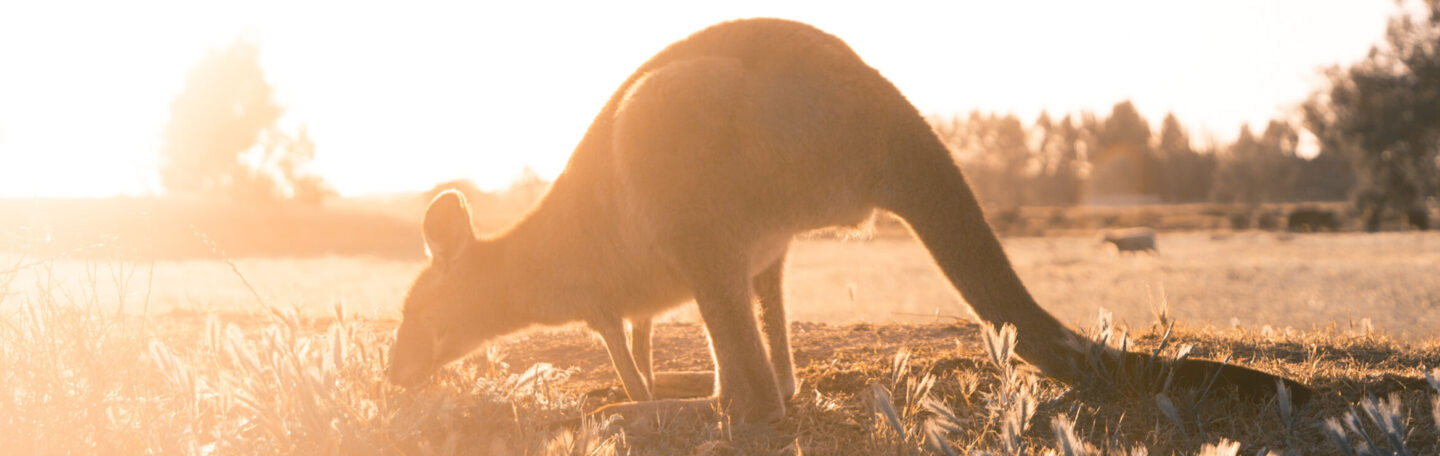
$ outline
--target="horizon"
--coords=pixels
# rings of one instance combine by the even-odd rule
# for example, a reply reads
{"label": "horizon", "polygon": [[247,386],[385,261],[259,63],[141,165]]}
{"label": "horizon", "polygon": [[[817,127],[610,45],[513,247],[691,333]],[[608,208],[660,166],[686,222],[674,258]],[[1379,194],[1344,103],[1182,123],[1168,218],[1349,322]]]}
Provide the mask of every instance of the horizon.
{"label": "horizon", "polygon": [[1195,138],[1232,139],[1243,123],[1258,131],[1272,118],[1282,117],[1320,83],[1320,67],[1357,60],[1382,38],[1386,19],[1397,9],[1392,2],[1218,2],[1199,8],[1190,3],[1108,2],[1090,5],[1041,0],[1019,4],[934,5],[909,1],[878,12],[864,6],[798,2],[779,5],[750,1],[683,9],[659,2],[551,7],[524,5],[482,6],[429,3],[402,11],[319,2],[294,5],[276,0],[244,5],[204,5],[164,1],[134,5],[38,3],[0,6],[0,61],[25,70],[0,72],[0,197],[86,197],[161,194],[156,169],[170,102],[182,90],[186,73],[210,51],[244,38],[257,44],[266,78],[286,112],[279,124],[289,129],[306,124],[317,146],[316,169],[344,197],[426,190],[440,181],[466,177],[488,190],[504,188],[528,166],[546,180],[555,178],[593,117],[621,80],[659,49],[710,24],[743,17],[782,17],[809,23],[843,39],[928,115],[963,115],[973,110],[1015,114],[1029,122],[1045,110],[1055,118],[1083,110],[1106,116],[1114,103],[1130,99],[1156,130],[1165,113],[1174,112]]}

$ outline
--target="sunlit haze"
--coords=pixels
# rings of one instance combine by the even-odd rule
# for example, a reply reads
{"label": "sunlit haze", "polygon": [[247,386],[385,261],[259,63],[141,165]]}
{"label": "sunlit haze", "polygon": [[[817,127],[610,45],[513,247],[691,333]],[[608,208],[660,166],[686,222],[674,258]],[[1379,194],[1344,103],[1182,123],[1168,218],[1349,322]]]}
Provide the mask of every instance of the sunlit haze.
{"label": "sunlit haze", "polygon": [[927,113],[946,114],[979,110],[1013,112],[1031,120],[1040,112],[1107,111],[1115,102],[1130,98],[1153,124],[1171,110],[1199,136],[1233,137],[1242,122],[1257,127],[1301,101],[1319,82],[1318,67],[1359,59],[1383,34],[1384,19],[1395,8],[1390,1],[1351,1],[1079,2],[1061,0],[1012,2],[829,2],[724,1],[707,4],[593,2],[564,5],[541,2],[405,3],[403,10],[345,2],[67,2],[0,2],[0,197],[158,194],[157,163],[171,100],[182,90],[187,71],[211,50],[244,38],[259,44],[264,71],[286,113],[281,123],[289,127],[306,124],[317,146],[317,169],[343,195],[422,190],[444,179],[471,178],[485,188],[502,187],[528,165],[547,178],[555,176],[611,91],[639,64],[667,44],[712,23],[743,17],[772,16],[806,21],[842,38]]}

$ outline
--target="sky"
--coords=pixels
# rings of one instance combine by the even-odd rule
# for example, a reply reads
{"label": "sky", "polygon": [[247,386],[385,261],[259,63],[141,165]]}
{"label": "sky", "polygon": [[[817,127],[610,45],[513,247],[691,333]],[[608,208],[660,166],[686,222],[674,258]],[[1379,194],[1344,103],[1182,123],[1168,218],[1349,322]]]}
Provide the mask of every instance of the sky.
{"label": "sky", "polygon": [[847,41],[863,59],[886,75],[923,112],[944,115],[980,110],[1014,113],[1031,120],[1044,109],[1055,115],[1083,110],[1106,114],[1114,103],[1129,98],[1153,124],[1172,111],[1199,137],[1233,138],[1242,123],[1260,129],[1270,118],[1285,116],[1321,82],[1320,67],[1359,60],[1383,35],[1385,20],[1396,8],[1390,0],[1146,1],[1068,0],[916,2],[731,0],[693,7],[682,2],[397,2],[255,0],[239,2],[141,0],[122,2],[0,1],[0,197],[80,197],[161,193],[156,172],[170,101],[182,91],[186,73],[210,51],[244,39],[258,43],[265,73],[286,113],[280,124],[289,131],[306,124],[317,148],[316,168],[341,194],[351,196],[426,189],[443,180],[468,177],[486,188],[502,188],[528,166],[547,179],[556,175],[606,99],[634,68],[666,45],[708,25],[744,17],[783,17],[813,24]]}

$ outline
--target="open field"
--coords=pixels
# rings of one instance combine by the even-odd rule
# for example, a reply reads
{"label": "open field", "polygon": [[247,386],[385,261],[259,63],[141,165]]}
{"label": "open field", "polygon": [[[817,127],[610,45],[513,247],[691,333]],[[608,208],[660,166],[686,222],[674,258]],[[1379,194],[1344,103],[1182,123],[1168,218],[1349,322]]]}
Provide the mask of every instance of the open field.
{"label": "open field", "polygon": [[[961,452],[1037,453],[1082,442],[1112,454],[1195,454],[1233,440],[1242,454],[1339,454],[1339,444],[1430,455],[1440,450],[1440,387],[1425,376],[1440,364],[1440,340],[1432,333],[1440,315],[1440,284],[1431,277],[1440,263],[1440,237],[1427,233],[1287,235],[1261,232],[1161,233],[1158,255],[1119,255],[1088,237],[1012,238],[1004,242],[1019,271],[1041,303],[1071,323],[1087,328],[1101,305],[1129,326],[1131,347],[1175,357],[1181,346],[1194,346],[1190,356],[1219,359],[1287,374],[1318,389],[1320,396],[1303,410],[1233,399],[1230,392],[1168,390],[1158,378],[1121,379],[1118,393],[1105,385],[1115,378],[1101,371],[1074,389],[1022,370],[1009,374],[986,356],[981,329],[961,317],[963,308],[914,240],[889,238],[864,241],[805,239],[795,244],[787,271],[801,389],[786,419],[773,427],[678,421],[642,428],[584,416],[598,405],[623,399],[600,342],[580,327],[519,334],[438,374],[435,381],[409,392],[387,384],[382,376],[401,297],[420,260],[348,257],[158,261],[150,261],[78,260],[4,255],[0,287],[0,399],[0,446],[20,454],[790,454],[942,454],[941,441]],[[688,307],[657,328],[658,370],[709,370],[705,340]],[[1153,313],[1166,301],[1177,331],[1166,341]]]}
{"label": "open field", "polygon": [[[793,327],[801,388],[785,419],[773,426],[731,426],[724,422],[662,421],[650,427],[585,416],[585,411],[622,398],[600,342],[583,330],[565,329],[536,332],[504,340],[486,353],[449,367],[418,389],[401,390],[384,382],[382,374],[395,322],[337,313],[339,317],[299,318],[281,312],[268,316],[174,314],[147,320],[108,316],[46,299],[4,319],[0,331],[0,390],[0,445],[16,454],[459,454],[663,455],[678,454],[943,454],[940,441],[961,453],[1038,454],[1048,449],[1081,448],[1072,454],[1323,454],[1340,454],[1334,434],[1348,446],[1365,443],[1388,454],[1433,454],[1440,449],[1440,384],[1426,382],[1427,369],[1440,363],[1440,345],[1406,343],[1382,337],[1319,332],[1278,336],[1240,330],[1177,330],[1162,351],[1160,334],[1145,330],[1129,343],[1134,348],[1174,356],[1176,347],[1194,345],[1192,356],[1220,359],[1288,374],[1317,388],[1320,396],[1300,410],[1234,399],[1231,391],[1168,390],[1157,377],[1123,383],[1113,393],[1103,372],[1074,389],[1011,367],[1001,370],[981,349],[987,342],[979,327],[965,323],[830,326],[797,322]],[[668,322],[657,327],[658,370],[708,369],[709,357],[699,325]]]}
{"label": "open field", "polygon": [[[1367,318],[1372,327],[1406,339],[1433,337],[1440,326],[1440,281],[1433,275],[1440,270],[1440,234],[1417,232],[1366,234],[1283,234],[1252,232],[1161,233],[1158,255],[1119,255],[1092,237],[1010,238],[1004,244],[1036,300],[1069,323],[1092,321],[1102,306],[1131,327],[1150,325],[1163,301],[1168,301],[1170,318],[1195,326],[1264,328],[1307,330],[1335,325],[1342,330],[1359,329]],[[838,324],[850,323],[929,322],[969,316],[957,296],[931,263],[926,252],[915,240],[886,238],[864,241],[809,239],[795,243],[786,272],[792,320]],[[112,307],[122,301],[129,313],[145,312],[145,295],[149,294],[149,314],[178,310],[201,312],[254,312],[260,309],[256,299],[228,263],[212,260],[157,261],[154,265],[154,282],[148,281],[150,262],[75,260],[53,262],[53,269],[33,268],[15,281],[26,286],[51,275],[71,289],[99,289],[99,302]],[[397,318],[400,300],[423,260],[397,260],[368,257],[323,257],[319,258],[233,259],[233,264],[266,303],[325,314],[338,299],[353,313],[380,318]],[[692,306],[673,314],[675,321],[696,321]],[[116,276],[126,277],[123,301],[114,294]],[[100,287],[87,287],[88,277],[94,277]],[[21,299],[5,300],[11,307]]]}

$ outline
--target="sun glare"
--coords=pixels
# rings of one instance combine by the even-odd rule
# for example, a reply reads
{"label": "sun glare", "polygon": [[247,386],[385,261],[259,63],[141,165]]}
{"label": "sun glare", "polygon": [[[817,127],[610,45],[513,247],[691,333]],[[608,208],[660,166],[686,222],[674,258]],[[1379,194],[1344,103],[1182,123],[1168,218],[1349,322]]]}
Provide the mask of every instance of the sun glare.
{"label": "sun glare", "polygon": [[0,10],[0,196],[95,196],[161,193],[165,188],[158,172],[173,100],[184,90],[186,74],[210,52],[242,40],[257,45],[262,72],[283,112],[276,125],[292,134],[304,125],[315,144],[315,171],[344,195],[420,190],[447,179],[470,178],[486,189],[503,187],[527,166],[547,177],[556,175],[599,107],[631,70],[663,45],[711,23],[740,17],[777,16],[807,21],[842,37],[901,87],[920,109],[940,115],[979,110],[1013,112],[1030,119],[1042,112],[1104,111],[1117,100],[1132,99],[1148,119],[1160,119],[1168,110],[1211,135],[1229,139],[1242,122],[1257,128],[1305,96],[1317,66],[1360,56],[1379,36],[1388,5],[1220,2],[1201,8],[1166,2],[1042,2],[961,4],[897,3],[881,11],[869,6],[745,1],[689,9],[658,2],[567,6],[559,10],[526,4],[422,4],[401,9],[343,3],[265,1],[231,5],[157,1],[121,6],[98,2],[81,7],[55,2],[7,2]]}

